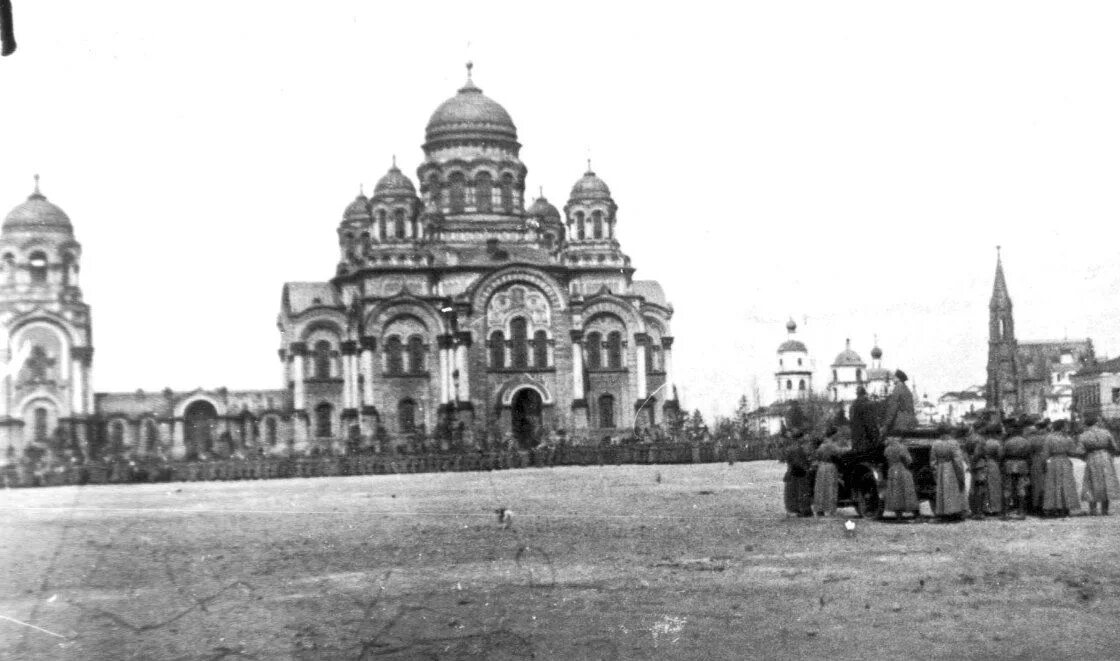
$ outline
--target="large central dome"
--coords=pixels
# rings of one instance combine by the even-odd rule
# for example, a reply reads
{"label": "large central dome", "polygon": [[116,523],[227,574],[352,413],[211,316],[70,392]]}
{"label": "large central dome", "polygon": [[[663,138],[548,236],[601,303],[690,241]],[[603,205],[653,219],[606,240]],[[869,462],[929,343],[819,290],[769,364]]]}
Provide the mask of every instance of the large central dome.
{"label": "large central dome", "polygon": [[468,63],[468,80],[455,96],[442,103],[432,115],[427,125],[425,150],[439,147],[466,144],[489,143],[518,149],[516,128],[508,112],[499,104],[483,94],[470,78],[470,66]]}

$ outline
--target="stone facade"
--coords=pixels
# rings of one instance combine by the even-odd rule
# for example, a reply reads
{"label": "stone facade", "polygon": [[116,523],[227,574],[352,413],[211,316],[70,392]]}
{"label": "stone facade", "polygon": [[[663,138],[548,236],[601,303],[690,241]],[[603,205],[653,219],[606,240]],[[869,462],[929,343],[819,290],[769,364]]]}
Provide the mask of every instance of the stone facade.
{"label": "stone facade", "polygon": [[660,423],[678,410],[672,367],[671,307],[658,282],[638,280],[615,235],[618,208],[607,185],[589,168],[574,184],[562,213],[542,195],[525,208],[525,176],[516,129],[508,113],[473,84],[468,82],[430,116],[416,185],[393,164],[368,199],[363,193],[347,206],[338,229],[340,260],[330,281],[285,283],[279,317],[282,382],[277,390],[93,393],[90,313],[77,282],[81,252],[68,216],[36,190],[7,216],[0,239],[0,367],[0,461],[9,461],[32,446],[95,456],[104,452],[184,458],[382,448],[401,440],[437,437],[476,446],[485,438],[531,446],[561,430],[592,439]]}

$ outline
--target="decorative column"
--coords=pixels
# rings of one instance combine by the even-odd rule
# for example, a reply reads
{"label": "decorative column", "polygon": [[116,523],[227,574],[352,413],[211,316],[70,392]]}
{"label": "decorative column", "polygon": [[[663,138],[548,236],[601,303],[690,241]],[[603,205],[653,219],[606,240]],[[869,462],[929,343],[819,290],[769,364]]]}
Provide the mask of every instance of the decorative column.
{"label": "decorative column", "polygon": [[288,388],[291,381],[291,371],[288,356],[284,349],[279,349],[278,354],[281,364],[282,379],[281,382],[281,388],[286,390]]}
{"label": "decorative column", "polygon": [[453,337],[449,334],[437,336],[437,344],[439,352],[440,401],[440,405],[446,405],[450,400],[451,396],[450,392],[451,372],[451,354],[453,342]]}
{"label": "decorative column", "polygon": [[341,345],[341,361],[343,381],[343,411],[349,411],[357,408],[356,394],[357,390],[355,362],[357,347],[355,341],[343,341]]}
{"label": "decorative column", "polygon": [[[374,392],[373,388],[374,378],[374,356],[376,349],[376,337],[362,337],[360,342],[361,352],[360,356],[364,385],[362,392],[362,403],[364,408],[374,406]],[[365,413],[373,413],[370,411],[365,411]]]}
{"label": "decorative column", "polygon": [[635,335],[635,343],[637,366],[637,396],[640,401],[644,401],[648,395],[648,391],[646,367],[646,357],[647,347],[650,342],[650,338],[647,334],[639,333]]}
{"label": "decorative column", "polygon": [[71,376],[71,416],[78,416],[84,413],[85,398],[84,385],[84,371],[80,357],[81,353],[80,348],[71,348],[71,359],[72,363],[70,372]]}
{"label": "decorative column", "polygon": [[183,418],[174,418],[173,421],[171,455],[171,459],[183,459],[186,455],[184,422]]}
{"label": "decorative column", "polygon": [[458,382],[459,386],[458,395],[458,400],[466,405],[471,405],[469,370],[469,352],[472,342],[472,337],[470,332],[459,332],[456,337],[455,362],[455,369],[457,369],[459,374]]}
{"label": "decorative column", "polygon": [[673,337],[662,337],[663,360],[665,375],[665,384],[664,388],[666,392],[664,399],[667,401],[676,401],[676,397],[672,357],[672,346],[674,339]]}
{"label": "decorative column", "polygon": [[570,334],[572,345],[573,406],[586,406],[584,387],[584,378],[582,348],[583,332],[579,330],[572,330]]}

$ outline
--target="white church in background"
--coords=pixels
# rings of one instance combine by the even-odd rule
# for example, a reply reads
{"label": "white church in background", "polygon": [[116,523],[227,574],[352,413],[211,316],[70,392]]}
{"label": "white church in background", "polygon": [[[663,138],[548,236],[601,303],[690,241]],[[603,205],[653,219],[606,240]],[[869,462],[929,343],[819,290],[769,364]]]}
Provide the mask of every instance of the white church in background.
{"label": "white church in background", "polygon": [[891,375],[890,371],[882,367],[882,351],[877,342],[870,352],[872,362],[869,368],[860,355],[851,348],[851,339],[846,339],[845,349],[837,355],[831,366],[831,379],[827,387],[827,393],[830,400],[845,405],[845,415],[849,416],[851,403],[855,401],[857,388],[861,386],[865,388],[870,399],[884,399],[890,391]]}

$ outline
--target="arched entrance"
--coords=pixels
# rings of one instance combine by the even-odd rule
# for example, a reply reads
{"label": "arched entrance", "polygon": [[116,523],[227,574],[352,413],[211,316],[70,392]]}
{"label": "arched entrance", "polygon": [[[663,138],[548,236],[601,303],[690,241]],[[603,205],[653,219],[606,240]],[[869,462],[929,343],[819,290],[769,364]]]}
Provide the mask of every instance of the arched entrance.
{"label": "arched entrance", "polygon": [[524,448],[534,447],[539,443],[542,426],[542,396],[533,388],[527,387],[519,390],[515,393],[511,401],[511,430],[519,445]]}
{"label": "arched entrance", "polygon": [[189,404],[184,413],[184,437],[188,459],[196,459],[201,452],[212,454],[214,450],[213,445],[216,427],[217,411],[209,401],[199,400]]}

